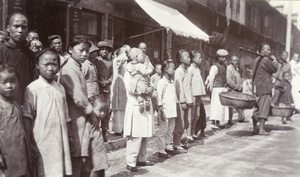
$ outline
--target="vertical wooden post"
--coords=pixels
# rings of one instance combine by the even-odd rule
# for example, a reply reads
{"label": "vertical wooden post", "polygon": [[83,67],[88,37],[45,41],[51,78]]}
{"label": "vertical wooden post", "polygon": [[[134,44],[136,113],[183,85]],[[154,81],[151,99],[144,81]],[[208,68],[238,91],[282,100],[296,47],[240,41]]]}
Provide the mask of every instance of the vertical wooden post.
{"label": "vertical wooden post", "polygon": [[[291,13],[292,9],[292,1],[289,1],[288,4],[288,8],[287,23],[286,39],[286,46],[285,50],[290,54],[291,42],[291,32],[292,22],[291,18],[292,12]],[[287,59],[290,60],[290,57]]]}
{"label": "vertical wooden post", "polygon": [[66,46],[65,44],[66,48],[66,51],[68,51],[67,46],[69,46],[70,34],[70,6],[72,5],[68,4],[68,6],[66,8],[66,18],[65,16],[66,20]]}
{"label": "vertical wooden post", "polygon": [[171,29],[167,28],[166,31],[167,32],[166,37],[166,53],[167,59],[170,58],[172,58],[172,33]]}
{"label": "vertical wooden post", "polygon": [[106,13],[102,16],[102,25],[101,32],[102,32],[101,36],[101,40],[109,39],[108,38],[108,27],[109,15],[110,14]]}

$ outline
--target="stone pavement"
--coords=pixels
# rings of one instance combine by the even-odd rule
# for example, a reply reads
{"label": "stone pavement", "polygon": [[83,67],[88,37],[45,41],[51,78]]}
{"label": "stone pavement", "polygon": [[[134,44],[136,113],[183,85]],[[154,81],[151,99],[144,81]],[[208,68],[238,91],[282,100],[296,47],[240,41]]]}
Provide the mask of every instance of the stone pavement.
{"label": "stone pavement", "polygon": [[[116,150],[120,148],[124,148],[126,145],[126,138],[121,137],[123,136],[117,136],[113,134],[115,133],[111,130],[112,126],[112,121],[111,119],[109,124],[110,130],[108,134],[108,142],[105,143],[105,144],[107,151],[108,152],[114,150]],[[208,117],[210,112],[210,100],[208,96],[204,96],[203,98],[202,96],[202,100],[204,104],[206,112],[206,116]],[[207,127],[205,130],[208,134],[211,130],[211,125],[209,120],[207,117]],[[155,115],[155,122],[156,132],[158,129],[158,123]]]}
{"label": "stone pavement", "polygon": [[147,176],[152,177],[160,176],[165,177],[188,177],[193,176],[214,177],[218,176],[227,177],[253,177],[274,177],[289,176],[296,177],[300,176],[300,114],[297,114],[292,117],[293,121],[283,125],[280,117],[271,117],[266,123],[266,130],[271,133],[268,136],[254,135],[252,133],[251,111],[246,111],[246,123],[240,123],[236,122],[237,114],[233,117],[235,121],[233,126],[228,126],[224,129],[213,131],[209,131],[206,138],[192,143],[186,154],[175,155],[168,159],[164,159],[157,157],[157,147],[155,138],[151,138],[147,148],[148,156],[148,160],[154,162],[155,166],[145,167],[139,167],[137,172],[131,172],[125,169],[126,163],[125,159],[126,149],[122,148],[108,153],[108,157],[110,166],[106,171],[106,176],[119,177]]}

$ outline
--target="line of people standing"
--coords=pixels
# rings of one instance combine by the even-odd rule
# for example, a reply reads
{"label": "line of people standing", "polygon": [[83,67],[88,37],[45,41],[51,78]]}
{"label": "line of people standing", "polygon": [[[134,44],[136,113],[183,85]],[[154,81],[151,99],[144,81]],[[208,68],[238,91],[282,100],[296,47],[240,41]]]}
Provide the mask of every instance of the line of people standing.
{"label": "line of people standing", "polygon": [[[28,21],[25,14],[20,12],[9,15],[7,23],[8,40],[0,46],[0,106],[1,110],[0,139],[0,164],[1,172],[8,176],[62,176],[66,175],[79,176],[104,176],[108,161],[104,144],[107,139],[108,124],[111,114],[113,118],[113,131],[127,138],[126,155],[127,170],[138,171],[137,166],[148,166],[154,163],[147,161],[147,140],[155,134],[158,150],[158,156],[162,158],[169,158],[174,153],[186,153],[190,143],[205,137],[206,117],[204,106],[201,97],[206,94],[205,86],[201,74],[200,65],[202,60],[201,52],[194,50],[190,52],[184,49],[178,51],[175,59],[180,64],[175,70],[175,61],[170,58],[153,67],[149,59],[145,54],[146,43],[140,43],[139,48],[132,48],[126,44],[112,53],[112,60],[109,55],[113,48],[105,41],[100,41],[96,46],[84,36],[77,35],[69,41],[68,52],[63,52],[61,37],[57,35],[48,36],[50,48],[43,49],[38,42],[31,43],[39,38],[34,31],[30,32],[26,41]],[[212,92],[211,107],[219,111],[211,111],[210,118],[213,122],[213,128],[221,128],[221,124],[224,120],[228,120],[228,124],[232,124],[232,111],[220,104],[218,93],[229,90],[242,91],[242,86],[247,87],[249,79],[242,82],[237,63],[237,56],[233,55],[231,59],[231,65],[226,66],[225,62],[228,52],[222,48],[216,52],[217,61],[211,68],[206,85]],[[277,69],[270,58],[270,46],[264,43],[260,49],[260,54],[266,56],[256,58],[252,67],[253,74],[252,81],[254,86],[253,90],[258,99],[253,118],[254,133],[266,134],[264,127],[265,122],[268,118],[271,101],[272,75]],[[292,66],[291,71],[294,76],[292,83],[297,86],[298,65]],[[153,111],[157,111],[159,122],[159,131],[155,133]],[[239,114],[239,121],[243,122],[245,118],[242,110],[237,110]],[[185,130],[187,135],[187,139],[182,139]],[[299,89],[295,88],[295,95],[299,94]],[[154,68],[156,73],[150,78]],[[298,103],[295,108],[300,109]],[[294,59],[297,65],[299,60]]]}
{"label": "line of people standing", "polygon": [[[1,172],[8,176],[62,176],[66,175],[79,176],[104,176],[108,163],[104,143],[108,129],[108,122],[111,113],[110,105],[112,105],[113,121],[119,122],[114,125],[116,132],[127,138],[127,157],[128,169],[133,170],[136,165],[150,165],[146,158],[147,137],[152,137],[154,133],[153,108],[151,101],[154,96],[157,100],[159,113],[162,126],[165,113],[164,108],[169,109],[162,99],[166,97],[159,87],[154,88],[150,82],[150,75],[154,69],[149,59],[145,54],[146,43],[141,43],[138,48],[130,48],[127,44],[111,54],[114,60],[109,60],[108,54],[112,48],[106,41],[99,42],[97,47],[84,36],[78,35],[70,40],[67,53],[62,51],[62,41],[59,35],[49,35],[49,48],[42,49],[40,43],[32,41],[38,40],[39,36],[35,31],[31,31],[27,37],[28,21],[27,16],[20,11],[9,15],[7,22],[8,40],[0,46],[0,54],[1,68],[0,72],[1,118],[1,139],[0,143],[1,155],[0,162]],[[170,128],[169,135],[176,134],[174,148],[169,146],[169,151],[184,151],[181,141],[182,133],[187,130],[190,142],[196,137],[199,130],[204,137],[205,117],[198,127],[194,126],[198,118],[191,118],[191,112],[197,116],[204,110],[198,110],[204,107],[199,96],[206,94],[201,84],[202,91],[193,92],[192,89],[198,89],[199,85],[197,80],[200,73],[198,66],[201,61],[201,54],[195,50],[191,54],[196,60],[187,73],[190,62],[189,53],[185,50],[180,50],[176,59],[182,63],[175,72],[176,91],[173,90],[175,108],[178,112],[178,117],[174,123],[174,128]],[[170,61],[170,65],[164,66],[164,75],[169,74],[169,79],[173,80],[171,63],[175,63]],[[187,86],[183,82],[187,83],[186,77],[182,77],[181,72],[188,78],[191,85]],[[166,157],[164,147],[160,157]],[[111,97],[116,104],[110,104]],[[176,110],[173,114],[173,118],[177,117]],[[110,85],[112,85],[112,95],[110,95]],[[125,124],[121,123],[123,115]],[[193,104],[197,105],[192,112]],[[173,139],[167,144],[172,145]],[[96,57],[99,51],[100,57]],[[112,71],[115,65],[116,70]]]}

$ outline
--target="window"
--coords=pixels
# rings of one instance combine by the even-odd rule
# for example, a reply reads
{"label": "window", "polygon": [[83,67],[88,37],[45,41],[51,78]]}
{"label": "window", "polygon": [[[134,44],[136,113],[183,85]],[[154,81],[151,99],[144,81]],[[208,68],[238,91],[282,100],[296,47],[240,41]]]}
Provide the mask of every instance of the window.
{"label": "window", "polygon": [[92,42],[93,41],[94,43],[98,42],[100,34],[99,21],[100,21],[97,13],[88,12],[84,11],[82,11],[80,17],[80,22],[81,34],[88,36]]}
{"label": "window", "polygon": [[250,18],[249,22],[249,26],[254,29],[258,31],[260,30],[259,28],[260,24],[260,20],[259,11],[257,7],[253,6],[254,7],[250,7],[249,20]]}
{"label": "window", "polygon": [[264,21],[264,26],[267,27],[268,27],[269,17],[267,16],[265,16]]}

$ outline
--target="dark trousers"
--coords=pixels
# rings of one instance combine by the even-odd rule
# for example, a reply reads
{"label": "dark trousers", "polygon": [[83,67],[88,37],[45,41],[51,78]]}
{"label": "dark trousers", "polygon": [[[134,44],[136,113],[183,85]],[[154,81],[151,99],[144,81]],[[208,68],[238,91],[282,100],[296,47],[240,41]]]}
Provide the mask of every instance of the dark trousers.
{"label": "dark trousers", "polygon": [[109,122],[111,114],[110,101],[110,93],[102,93],[102,94],[106,100],[107,102],[109,112],[108,113],[105,118],[101,120],[101,128],[103,132],[105,132],[109,130]]}
{"label": "dark trousers", "polygon": [[256,101],[256,102],[253,113],[252,118],[257,120],[258,119],[263,119],[267,120],[268,119],[271,105],[271,94],[264,94],[257,96]]}
{"label": "dark trousers", "polygon": [[201,99],[200,106],[200,115],[198,121],[196,122],[195,133],[196,134],[198,134],[199,130],[204,131],[204,130],[206,127],[206,113],[203,102],[202,101]]}

